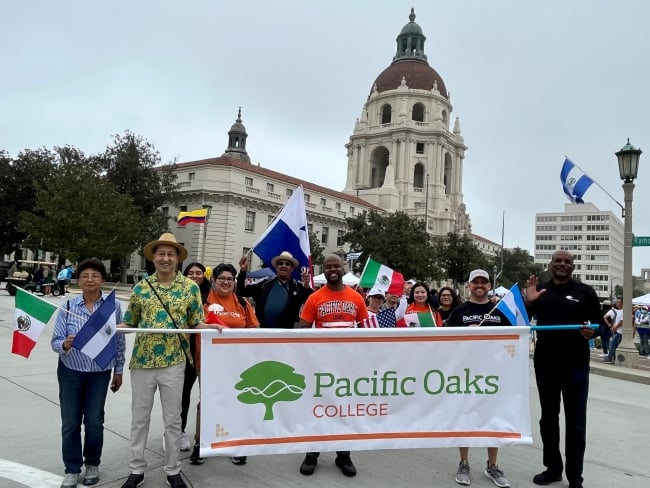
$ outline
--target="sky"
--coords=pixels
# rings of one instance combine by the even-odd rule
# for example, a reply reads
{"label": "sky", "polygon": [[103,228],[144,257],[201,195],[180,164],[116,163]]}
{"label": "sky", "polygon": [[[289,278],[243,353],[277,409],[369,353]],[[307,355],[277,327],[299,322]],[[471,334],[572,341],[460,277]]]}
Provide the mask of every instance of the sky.
{"label": "sky", "polygon": [[[248,134],[247,149],[253,163],[337,190],[344,188],[347,164],[345,147],[376,76],[391,63],[396,49],[395,38],[407,21],[412,6],[427,40],[424,48],[430,64],[443,77],[453,103],[452,121],[458,116],[467,148],[464,165],[463,192],[473,232],[500,244],[504,214],[504,245],[534,251],[534,213],[562,211],[567,200],[558,181],[562,161],[567,155],[622,204],[624,198],[615,154],[627,141],[642,149],[650,143],[650,37],[647,33],[650,2],[627,0],[550,0],[543,2],[461,0],[241,1],[96,0],[91,2],[64,0],[5,0],[0,5],[0,148],[15,157],[22,149],[74,145],[88,154],[102,152],[115,134],[129,130],[152,142],[165,161],[188,161],[220,156],[227,147],[227,132],[235,119],[239,105]],[[650,153],[642,155],[635,194],[633,228],[635,235],[650,236],[650,220],[643,214],[650,206]],[[594,185],[584,199],[621,217],[619,205]],[[650,247],[634,249],[633,272],[650,266]]]}

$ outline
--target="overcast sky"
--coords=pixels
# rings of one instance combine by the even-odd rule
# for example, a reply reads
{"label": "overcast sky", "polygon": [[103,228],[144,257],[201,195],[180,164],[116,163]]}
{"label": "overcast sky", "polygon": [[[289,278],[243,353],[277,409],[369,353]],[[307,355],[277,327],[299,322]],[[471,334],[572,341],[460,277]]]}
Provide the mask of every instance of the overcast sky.
{"label": "overcast sky", "polygon": [[[131,0],[94,1],[4,0],[0,7],[0,147],[14,156],[23,149],[71,144],[89,154],[103,151],[114,135],[128,129],[152,142],[165,160],[187,161],[220,156],[226,148],[228,131],[240,105],[249,136],[246,148],[254,163],[341,191],[345,184],[347,162],[345,146],[376,76],[392,62],[396,37],[407,20],[412,5],[427,39],[425,49],[430,64],[441,74],[452,97],[452,120],[458,115],[467,147],[462,191],[475,233],[500,243],[502,217],[505,210],[505,247],[522,247],[533,253],[535,212],[560,212],[567,201],[558,180],[564,155],[568,155],[623,204],[615,153],[629,140],[649,153],[642,155],[634,205],[634,234],[649,235],[650,182],[650,37],[647,32],[650,2],[594,0],[524,2],[520,0],[466,1],[457,0],[253,1],[197,1]],[[584,199],[620,216],[620,208],[598,188],[592,187]],[[650,248],[635,248],[633,270],[650,266]]]}

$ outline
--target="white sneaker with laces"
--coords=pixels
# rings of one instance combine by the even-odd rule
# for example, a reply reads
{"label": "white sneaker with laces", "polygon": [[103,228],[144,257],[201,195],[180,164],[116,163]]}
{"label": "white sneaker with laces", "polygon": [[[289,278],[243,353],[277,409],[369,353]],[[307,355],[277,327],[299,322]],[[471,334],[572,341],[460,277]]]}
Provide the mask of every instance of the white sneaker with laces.
{"label": "white sneaker with laces", "polygon": [[192,445],[190,441],[189,436],[184,432],[183,431],[181,435],[180,450],[183,451],[188,451],[191,449]]}
{"label": "white sneaker with laces", "polygon": [[70,488],[77,487],[78,475],[78,473],[66,473],[60,486],[62,488]]}
{"label": "white sneaker with laces", "polygon": [[470,467],[468,461],[460,461],[455,477],[455,481],[459,484],[466,485],[470,485],[471,481],[470,474]]}
{"label": "white sneaker with laces", "polygon": [[491,466],[487,466],[484,472],[485,476],[492,481],[497,487],[502,488],[506,488],[510,487],[509,481],[508,481],[503,472],[495,463]]}

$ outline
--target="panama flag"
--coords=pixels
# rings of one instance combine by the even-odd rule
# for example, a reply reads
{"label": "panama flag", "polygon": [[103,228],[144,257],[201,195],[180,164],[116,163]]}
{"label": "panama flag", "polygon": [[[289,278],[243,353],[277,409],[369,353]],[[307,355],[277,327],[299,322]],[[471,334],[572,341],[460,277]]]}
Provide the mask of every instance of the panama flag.
{"label": "panama flag", "polygon": [[432,312],[419,312],[417,313],[409,313],[405,314],[404,319],[405,323],[407,327],[437,327]]}
{"label": "panama flag", "polygon": [[364,288],[379,288],[385,292],[400,296],[402,295],[404,284],[404,279],[402,274],[393,270],[388,267],[369,258],[367,261],[361,277],[360,278],[359,285]]}
{"label": "panama flag", "polygon": [[508,319],[511,325],[520,326],[530,326],[530,323],[523,299],[517,283],[515,283],[510,290],[499,302],[496,308],[502,312]]}
{"label": "panama flag", "polygon": [[29,293],[20,288],[16,288],[15,307],[15,320],[12,345],[12,353],[28,358],[31,352],[35,346],[46,325],[54,321],[57,307],[43,299]]}
{"label": "panama flag", "polygon": [[206,222],[208,209],[204,208],[186,212],[180,211],[177,217],[177,222],[179,226],[184,226],[190,223],[194,223],[203,224]]}
{"label": "panama flag", "polygon": [[116,308],[115,295],[114,289],[104,300],[79,331],[72,342],[72,346],[91,358],[102,368],[106,368],[117,354],[116,322],[115,315]]}
{"label": "panama flag", "polygon": [[282,209],[253,246],[253,252],[266,264],[273,269],[270,261],[284,251],[290,252],[300,265],[293,273],[294,279],[300,279],[301,271],[300,267],[307,267],[311,269],[311,257],[304,197],[303,186],[298,186]]}
{"label": "panama flag", "polygon": [[561,171],[560,177],[564,192],[569,199],[574,203],[582,204],[584,202],[582,198],[586,192],[593,183],[593,180],[583,172],[580,168],[567,158],[565,158]]}

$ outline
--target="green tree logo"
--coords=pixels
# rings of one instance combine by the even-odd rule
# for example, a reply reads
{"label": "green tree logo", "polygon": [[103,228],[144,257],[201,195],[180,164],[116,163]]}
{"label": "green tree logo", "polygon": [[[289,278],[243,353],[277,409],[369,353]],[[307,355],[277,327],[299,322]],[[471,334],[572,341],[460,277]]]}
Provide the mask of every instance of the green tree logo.
{"label": "green tree logo", "polygon": [[293,367],[277,361],[266,361],[255,364],[240,374],[240,381],[235,385],[235,389],[242,391],[236,398],[241,402],[247,404],[261,403],[265,405],[265,411],[264,420],[274,420],[273,405],[280,401],[294,401],[300,398],[306,386],[304,375],[296,373]]}

